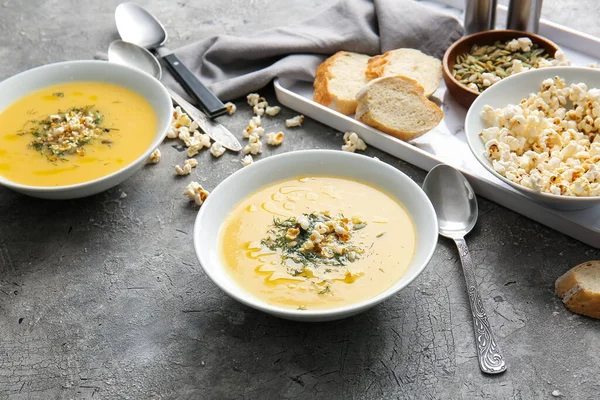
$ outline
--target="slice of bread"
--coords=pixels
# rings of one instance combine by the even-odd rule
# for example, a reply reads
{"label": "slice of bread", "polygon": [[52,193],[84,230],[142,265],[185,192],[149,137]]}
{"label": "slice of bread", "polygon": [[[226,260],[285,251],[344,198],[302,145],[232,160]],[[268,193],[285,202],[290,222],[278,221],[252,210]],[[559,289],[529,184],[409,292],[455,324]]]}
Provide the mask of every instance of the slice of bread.
{"label": "slice of bread", "polygon": [[436,91],[440,84],[442,77],[442,65],[440,60],[425,54],[415,49],[404,48],[402,49],[392,50],[382,55],[376,56],[369,60],[366,73],[368,81],[374,79],[386,76],[394,76],[399,75],[408,77],[417,81],[424,89],[425,96],[429,97]]}
{"label": "slice of bread", "polygon": [[558,295],[568,309],[576,313],[590,317],[600,319],[600,261],[589,261],[576,266],[557,279],[555,286]]}
{"label": "slice of bread", "polygon": [[357,95],[358,106],[356,112],[357,119],[383,132],[387,133],[405,141],[413,139],[432,129],[437,126],[443,117],[443,111],[425,96],[422,88],[415,80],[402,76],[390,76],[376,79],[368,83]]}
{"label": "slice of bread", "polygon": [[356,95],[361,88],[367,83],[366,74],[367,63],[370,57],[366,55],[350,52],[340,51],[335,54],[323,62],[317,69],[314,84],[315,89],[313,99],[318,103],[327,106],[340,112],[346,115],[354,114],[356,107]]}

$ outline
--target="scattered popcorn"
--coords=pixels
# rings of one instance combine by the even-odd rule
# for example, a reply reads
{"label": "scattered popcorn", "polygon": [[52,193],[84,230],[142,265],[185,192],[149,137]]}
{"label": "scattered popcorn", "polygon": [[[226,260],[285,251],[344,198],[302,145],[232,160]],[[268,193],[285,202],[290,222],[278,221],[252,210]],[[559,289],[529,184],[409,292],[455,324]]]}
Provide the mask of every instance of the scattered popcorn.
{"label": "scattered popcorn", "polygon": [[249,126],[258,127],[262,127],[261,116],[253,116],[250,121],[249,124]]}
{"label": "scattered popcorn", "polygon": [[211,147],[211,142],[210,137],[206,134],[202,134],[196,131],[193,136],[186,143],[186,145],[189,145],[187,152],[188,157],[192,157],[199,153],[199,151],[206,147],[207,148]]}
{"label": "scattered popcorn", "polygon": [[222,145],[222,144],[218,142],[214,142],[212,146],[210,147],[210,151],[213,156],[218,158],[219,157],[223,154],[224,154],[226,150]]}
{"label": "scattered popcorn", "polygon": [[247,145],[245,146],[243,150],[243,154],[249,154],[256,155],[262,153],[262,144],[263,143],[258,140],[254,142],[251,142]]}
{"label": "scattered popcorn", "polygon": [[226,107],[227,112],[229,115],[233,115],[237,110],[237,106],[233,103],[231,102],[229,102],[225,104],[225,109]]}
{"label": "scattered popcorn", "polygon": [[286,120],[286,125],[288,128],[301,126],[304,120],[304,116],[303,115],[299,115],[297,116]]}
{"label": "scattered popcorn", "polygon": [[284,137],[284,133],[282,132],[274,133],[276,132],[271,132],[266,135],[267,139],[267,143],[270,145],[277,146],[282,144]]}
{"label": "scattered popcorn", "polygon": [[253,159],[251,155],[249,154],[242,158],[241,162],[244,167],[249,165],[253,163]]}
{"label": "scattered popcorn", "polygon": [[184,164],[182,168],[180,165],[176,165],[175,170],[177,174],[181,176],[188,175],[191,173],[192,168],[191,164],[185,163]]}
{"label": "scattered popcorn", "polygon": [[260,102],[259,101],[260,96],[256,93],[252,93],[247,95],[247,101],[249,106],[253,107]]}
{"label": "scattered popcorn", "polygon": [[159,149],[155,149],[151,154],[149,159],[148,159],[147,163],[152,164],[156,164],[160,162],[161,158],[161,153]]}
{"label": "scattered popcorn", "polygon": [[257,127],[249,126],[242,132],[243,137],[247,139],[248,138],[252,135],[257,135],[258,137],[262,137],[264,133],[264,128],[260,127]]}
{"label": "scattered popcorn", "polygon": [[474,83],[472,82],[468,84],[467,87],[472,90],[479,92],[478,86]]}
{"label": "scattered popcorn", "polygon": [[178,138],[178,133],[177,129],[175,129],[172,125],[167,131],[167,138],[171,139],[175,139]]}
{"label": "scattered popcorn", "polygon": [[276,116],[280,111],[282,109],[278,106],[267,106],[265,112],[266,114],[272,117]]}
{"label": "scattered popcorn", "polygon": [[206,199],[210,193],[203,188],[199,183],[195,182],[191,182],[186,188],[183,194],[188,197],[190,201],[194,201],[196,205],[201,206]]}
{"label": "scattered popcorn", "polygon": [[186,164],[187,165],[190,165],[191,168],[193,168],[197,167],[198,163],[198,161],[196,159],[192,158],[188,159],[187,158],[184,162],[184,168]]}
{"label": "scattered popcorn", "polygon": [[187,114],[183,113],[177,119],[174,124],[175,128],[179,128],[183,126],[188,127],[191,123],[191,121]]}
{"label": "scattered popcorn", "polygon": [[172,118],[172,124],[174,124],[177,119],[183,114],[183,112],[180,107],[181,106],[177,106],[173,109]]}
{"label": "scattered popcorn", "polygon": [[265,113],[265,109],[259,106],[260,103],[253,107],[253,111],[257,116],[261,116]]}
{"label": "scattered popcorn", "polygon": [[521,101],[519,105],[509,105],[499,110],[486,105],[480,114],[488,127],[479,134],[485,145],[485,155],[490,160],[495,171],[514,182],[536,191],[568,196],[600,196],[600,89],[589,89],[582,83],[567,85],[559,76],[542,82],[540,91]]}
{"label": "scattered popcorn", "polygon": [[342,147],[343,151],[351,152],[355,152],[357,150],[363,151],[367,149],[366,143],[354,132],[346,132],[343,137],[345,143]]}

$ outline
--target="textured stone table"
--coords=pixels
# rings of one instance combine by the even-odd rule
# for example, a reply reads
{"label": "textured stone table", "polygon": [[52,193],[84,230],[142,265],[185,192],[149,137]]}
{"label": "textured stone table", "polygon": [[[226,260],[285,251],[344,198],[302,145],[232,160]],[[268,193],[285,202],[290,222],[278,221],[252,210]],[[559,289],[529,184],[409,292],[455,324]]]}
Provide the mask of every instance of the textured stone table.
{"label": "textured stone table", "polygon": [[[508,372],[496,377],[483,376],[478,369],[465,284],[453,244],[442,238],[429,267],[416,281],[392,299],[362,315],[333,323],[305,324],[279,320],[247,308],[228,298],[206,277],[194,256],[191,233],[197,210],[181,194],[188,181],[197,180],[210,190],[241,166],[236,155],[228,154],[215,161],[207,151],[198,156],[200,164],[189,178],[174,178],[173,168],[184,156],[168,142],[162,145],[163,159],[159,165],[147,167],[119,187],[89,198],[59,202],[34,199],[0,188],[0,399],[143,398],[329,399],[430,398],[542,399],[561,393],[567,399],[598,399],[600,391],[600,322],[567,312],[553,292],[554,280],[572,265],[600,257],[600,252],[480,198],[480,222],[468,238],[490,321],[508,361]],[[118,1],[0,1],[0,80],[40,64],[70,59],[90,58],[117,37],[112,13]],[[140,2],[161,17],[169,31],[171,47],[221,32],[242,34],[306,18],[324,5],[319,1],[248,0],[177,2],[150,0]],[[593,0],[580,1],[567,7],[567,0],[546,0],[545,13],[554,20],[598,35],[598,7]],[[290,131],[282,147],[263,155],[310,148],[340,148],[342,134],[310,120],[302,129]],[[370,147],[366,153],[393,165],[421,184],[426,173]],[[251,115],[251,109],[238,101],[239,112],[225,122],[233,132],[241,132]],[[280,118],[268,121],[270,126],[281,127],[284,118],[296,114],[285,108]],[[275,103],[271,88],[261,92]]]}

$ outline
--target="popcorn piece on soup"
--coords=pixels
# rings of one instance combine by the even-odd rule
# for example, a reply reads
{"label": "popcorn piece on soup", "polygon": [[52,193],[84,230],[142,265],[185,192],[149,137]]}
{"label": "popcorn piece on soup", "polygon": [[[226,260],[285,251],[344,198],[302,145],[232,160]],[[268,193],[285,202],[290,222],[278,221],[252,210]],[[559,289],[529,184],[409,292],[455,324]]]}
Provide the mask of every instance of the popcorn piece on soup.
{"label": "popcorn piece on soup", "polygon": [[246,155],[242,158],[241,162],[244,167],[249,165],[253,163],[253,159],[251,155],[249,154],[247,155]]}
{"label": "popcorn piece on soup", "polygon": [[225,104],[225,105],[227,112],[229,115],[233,115],[237,110],[237,107],[234,103],[230,102],[229,102]]}
{"label": "popcorn piece on soup", "polygon": [[175,170],[177,175],[183,176],[185,175],[189,175],[191,172],[192,168],[193,167],[189,164],[184,163],[183,167],[179,166],[181,165],[176,165]]}
{"label": "popcorn piece on soup", "polygon": [[147,163],[152,164],[156,164],[160,162],[161,158],[161,153],[159,149],[155,149],[150,156],[150,157],[147,162]]}
{"label": "popcorn piece on soup", "polygon": [[282,132],[274,133],[276,132],[271,132],[266,135],[267,139],[267,143],[270,145],[277,146],[282,144],[284,137],[284,133]]}
{"label": "popcorn piece on soup", "polygon": [[280,111],[282,109],[278,106],[267,106],[265,112],[266,114],[272,117],[276,116]]}
{"label": "popcorn piece on soup", "polygon": [[210,151],[213,156],[218,158],[219,157],[223,154],[224,154],[226,150],[222,145],[222,144],[218,142],[214,142],[210,149]]}
{"label": "popcorn piece on soup", "polygon": [[196,205],[201,206],[206,199],[210,193],[203,188],[199,183],[195,182],[191,182],[186,188],[183,194],[191,200],[189,201],[194,201]]}
{"label": "popcorn piece on soup", "polygon": [[247,95],[247,101],[249,106],[253,107],[260,102],[259,101],[260,96],[256,93],[251,93]]}
{"label": "popcorn piece on soup", "polygon": [[304,121],[304,117],[303,115],[299,115],[287,120],[286,121],[286,125],[288,128],[301,126]]}

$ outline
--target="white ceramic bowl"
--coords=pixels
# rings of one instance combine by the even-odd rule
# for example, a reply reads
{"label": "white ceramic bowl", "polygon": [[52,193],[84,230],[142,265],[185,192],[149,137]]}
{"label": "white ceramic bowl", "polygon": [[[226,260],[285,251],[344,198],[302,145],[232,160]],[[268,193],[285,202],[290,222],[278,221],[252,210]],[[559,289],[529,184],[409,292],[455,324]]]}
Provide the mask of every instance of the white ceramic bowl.
{"label": "white ceramic bowl", "polygon": [[[404,174],[386,163],[365,156],[333,150],[310,150],[292,152],[266,158],[236,172],[222,182],[210,195],[199,211],[194,228],[194,243],[196,254],[205,272],[222,290],[235,299],[251,307],[282,318],[306,321],[323,321],[339,319],[359,313],[372,307],[397,293],[417,277],[428,263],[436,246],[438,235],[438,226],[435,212],[428,198],[418,185]],[[325,310],[294,310],[271,305],[247,292],[236,283],[223,266],[219,251],[218,238],[221,225],[232,209],[242,200],[259,189],[281,180],[293,178],[302,175],[325,175],[349,178],[368,183],[380,189],[397,199],[407,210],[412,217],[416,228],[417,242],[415,255],[405,275],[386,291],[365,301],[342,307]]]}
{"label": "white ceramic bowl", "polygon": [[491,163],[485,156],[485,145],[478,134],[486,127],[480,115],[485,105],[489,105],[495,108],[502,108],[509,104],[518,104],[531,93],[539,92],[543,80],[557,76],[564,78],[567,84],[583,82],[590,88],[600,88],[600,70],[588,68],[568,67],[553,67],[524,72],[504,79],[482,92],[473,103],[467,113],[465,124],[466,137],[471,150],[479,162],[489,171],[500,179],[526,196],[537,202],[556,209],[567,210],[574,210],[587,208],[595,205],[600,204],[600,197],[577,197],[556,195],[532,190],[509,180],[495,171]]}
{"label": "white ceramic bowl", "polygon": [[68,199],[84,197],[101,192],[119,184],[141,169],[152,152],[163,140],[169,127],[172,116],[172,104],[169,94],[160,82],[147,74],[128,67],[101,61],[70,61],[42,66],[18,74],[0,82],[0,112],[19,99],[31,93],[42,89],[46,87],[68,82],[85,81],[96,81],[110,83],[122,86],[136,92],[146,99],[152,107],[157,116],[157,126],[152,143],[135,161],[108,175],[83,183],[64,186],[33,186],[19,184],[8,180],[0,176],[0,184],[22,193],[35,197],[51,199]]}

